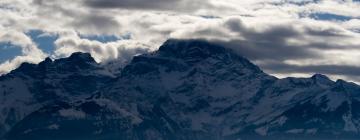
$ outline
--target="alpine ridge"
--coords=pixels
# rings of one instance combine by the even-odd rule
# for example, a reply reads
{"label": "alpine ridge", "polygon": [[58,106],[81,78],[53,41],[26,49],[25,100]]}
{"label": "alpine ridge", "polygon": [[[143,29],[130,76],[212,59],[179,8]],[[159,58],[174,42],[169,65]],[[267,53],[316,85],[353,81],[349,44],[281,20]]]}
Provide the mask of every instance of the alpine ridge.
{"label": "alpine ridge", "polygon": [[15,70],[0,77],[0,139],[9,140],[130,140],[305,140],[354,140],[360,138],[360,86],[341,80],[333,81],[324,75],[316,74],[308,78],[296,78],[292,77],[280,79],[265,73],[260,68],[230,49],[204,40],[191,40],[169,39],[157,51],[136,56],[127,64],[115,72],[107,70],[106,65],[96,63],[89,53],[75,53],[69,57],[56,60],[46,59],[37,65],[25,63]]}

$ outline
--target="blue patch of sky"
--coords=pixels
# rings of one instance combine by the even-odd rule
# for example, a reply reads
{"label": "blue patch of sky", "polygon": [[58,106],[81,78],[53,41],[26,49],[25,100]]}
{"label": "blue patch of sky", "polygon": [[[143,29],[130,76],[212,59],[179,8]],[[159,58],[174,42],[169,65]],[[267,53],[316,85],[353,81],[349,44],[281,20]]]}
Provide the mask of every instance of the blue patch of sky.
{"label": "blue patch of sky", "polygon": [[[30,37],[32,41],[36,43],[39,49],[40,49],[44,52],[50,55],[54,53],[55,47],[55,42],[59,37],[58,35],[54,34],[49,34],[43,31],[39,30],[31,30],[27,32],[26,31],[26,35]],[[22,52],[21,47],[14,45],[9,42],[0,42],[0,63],[2,63],[8,60],[10,60],[22,54]],[[95,40],[103,43],[112,42],[120,40],[127,40],[131,39],[131,33],[127,33],[125,34],[120,36],[110,35],[80,35],[81,38],[85,38],[91,40]]]}
{"label": "blue patch of sky", "polygon": [[353,19],[353,17],[340,15],[328,13],[313,13],[309,15],[309,17],[317,20],[333,21],[347,21]]}
{"label": "blue patch of sky", "polygon": [[127,33],[125,34],[120,36],[112,35],[83,35],[79,34],[80,38],[85,39],[96,41],[102,42],[103,43],[114,42],[120,40],[127,40],[131,39],[131,33]]}
{"label": "blue patch of sky", "polygon": [[59,37],[58,35],[50,34],[44,32],[40,30],[30,30],[30,31],[26,33],[37,45],[39,49],[40,49],[46,53],[51,54],[53,53],[55,49],[55,45],[54,43],[58,38]]}
{"label": "blue patch of sky", "polygon": [[285,0],[283,1],[273,2],[274,5],[276,5],[280,6],[286,4],[290,4],[302,6],[313,3],[316,3],[320,1],[321,0]]}
{"label": "blue patch of sky", "polygon": [[13,7],[8,4],[3,4],[1,5],[0,6],[0,10],[15,10],[17,9]]}
{"label": "blue patch of sky", "polygon": [[14,45],[9,42],[0,42],[0,63],[2,63],[6,61],[6,60],[10,60],[22,54],[22,51],[21,47]]}
{"label": "blue patch of sky", "polygon": [[[31,30],[26,33],[27,37],[28,36],[37,44],[38,48],[45,52],[45,53],[52,54],[55,49],[55,45],[54,42],[58,39],[58,35],[55,35],[47,34],[44,32],[40,30]],[[9,42],[0,42],[0,63],[2,63],[8,60],[10,60],[16,57],[17,56],[22,55],[22,50],[20,46],[17,46]]]}

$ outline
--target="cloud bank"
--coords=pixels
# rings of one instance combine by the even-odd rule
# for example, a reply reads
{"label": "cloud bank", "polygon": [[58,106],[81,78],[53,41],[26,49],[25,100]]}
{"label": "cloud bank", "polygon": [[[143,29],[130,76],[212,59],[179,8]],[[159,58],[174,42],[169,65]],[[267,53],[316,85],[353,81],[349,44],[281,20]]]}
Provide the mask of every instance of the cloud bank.
{"label": "cloud bank", "polygon": [[[22,49],[22,54],[11,60],[6,61],[0,65],[0,73],[5,73],[15,68],[22,62],[37,63],[47,56],[58,58],[67,56],[74,52],[90,52],[98,62],[107,62],[115,60],[129,61],[133,55],[155,50],[161,43],[169,38],[200,38],[229,47],[253,61],[266,71],[281,77],[294,75],[307,76],[317,73],[327,74],[333,78],[342,78],[360,83],[360,75],[358,71],[360,66],[360,27],[360,2],[349,0],[224,0],[140,0],[79,0],[75,1],[65,0],[60,1],[36,0],[1,0],[0,5],[0,30],[0,42],[8,42]],[[25,33],[31,30],[40,30],[49,35],[58,35],[54,50],[47,54]],[[83,36],[114,36],[119,39],[105,42],[94,39],[81,37]]]}

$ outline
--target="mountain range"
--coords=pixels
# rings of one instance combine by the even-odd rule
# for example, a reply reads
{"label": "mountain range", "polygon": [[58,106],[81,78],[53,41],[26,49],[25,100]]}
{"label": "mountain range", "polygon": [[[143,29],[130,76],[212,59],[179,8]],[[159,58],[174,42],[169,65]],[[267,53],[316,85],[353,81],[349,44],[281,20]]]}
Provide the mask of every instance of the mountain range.
{"label": "mountain range", "polygon": [[257,66],[231,49],[202,40],[190,40],[168,39],[157,51],[136,56],[129,62],[114,72],[105,65],[99,64],[87,53],[74,53],[70,57],[54,60],[48,58],[38,64],[23,63],[20,67],[7,74],[0,77],[0,139],[9,140],[147,140],[321,140],[354,140],[360,138],[360,86],[343,80],[332,81],[326,75],[316,74],[308,78],[296,78],[292,77],[279,79],[264,72]]}

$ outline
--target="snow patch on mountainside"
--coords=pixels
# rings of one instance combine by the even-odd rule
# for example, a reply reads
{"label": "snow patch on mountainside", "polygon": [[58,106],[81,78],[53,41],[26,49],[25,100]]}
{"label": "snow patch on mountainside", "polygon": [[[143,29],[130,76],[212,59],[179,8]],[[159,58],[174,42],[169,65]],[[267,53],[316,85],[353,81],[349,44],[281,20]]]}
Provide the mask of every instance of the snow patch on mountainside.
{"label": "snow patch on mountainside", "polygon": [[62,109],[64,110],[59,110],[59,114],[64,117],[72,118],[77,119],[81,119],[86,117],[86,113],[83,112],[83,111],[72,109]]}

